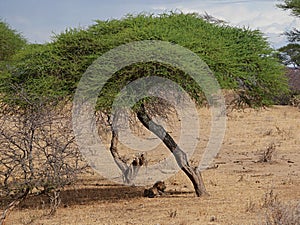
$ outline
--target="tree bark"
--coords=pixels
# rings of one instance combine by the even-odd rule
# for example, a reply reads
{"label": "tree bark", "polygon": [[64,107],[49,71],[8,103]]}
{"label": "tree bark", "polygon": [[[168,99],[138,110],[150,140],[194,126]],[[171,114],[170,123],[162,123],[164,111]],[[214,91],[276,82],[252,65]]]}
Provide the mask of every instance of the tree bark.
{"label": "tree bark", "polygon": [[178,165],[188,177],[191,181],[194,187],[197,196],[199,197],[204,195],[208,195],[202,177],[201,172],[196,168],[191,167],[189,164],[186,153],[178,146],[174,140],[169,134],[162,126],[157,124],[149,117],[143,104],[142,104],[137,113],[137,117],[146,128],[152,132],[161,139],[168,149],[171,151],[175,158]]}

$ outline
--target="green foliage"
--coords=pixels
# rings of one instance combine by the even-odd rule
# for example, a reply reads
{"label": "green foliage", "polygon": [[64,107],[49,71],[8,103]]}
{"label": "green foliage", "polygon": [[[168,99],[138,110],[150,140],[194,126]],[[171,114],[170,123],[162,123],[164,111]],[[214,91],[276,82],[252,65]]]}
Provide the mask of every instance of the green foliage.
{"label": "green foliage", "polygon": [[10,28],[8,24],[0,19],[0,61],[4,61],[8,60],[19,50],[26,44],[26,42],[22,35],[16,31]]}
{"label": "green foliage", "polygon": [[54,99],[69,95],[69,90],[66,90],[65,85],[65,79],[61,79],[60,74],[60,69],[57,64],[60,62],[56,55],[51,51],[52,46],[48,44],[44,45],[27,45],[24,49],[13,56],[12,59],[13,63],[11,64],[10,73],[6,71],[0,74],[0,92],[5,93],[2,98],[5,101],[11,104],[24,105],[25,107],[28,102],[33,102],[41,98],[46,97],[49,99]]}
{"label": "green foliage", "polygon": [[[283,75],[283,68],[273,55],[273,51],[260,31],[234,27],[223,24],[210,23],[196,14],[181,14],[170,13],[158,16],[141,14],[136,16],[129,15],[120,20],[98,21],[87,29],[70,29],[54,37],[52,42],[44,45],[33,45],[29,46],[17,54],[14,59],[15,63],[10,74],[6,76],[1,91],[7,93],[9,99],[14,90],[6,88],[15,85],[20,86],[35,98],[46,95],[56,98],[72,96],[81,77],[84,72],[92,62],[104,53],[120,45],[134,41],[147,40],[162,40],[177,44],[191,50],[206,62],[217,78],[222,88],[227,89],[243,90],[243,98],[251,106],[263,105],[272,103],[273,96],[287,91],[287,82]],[[155,62],[151,63],[133,65],[117,72],[106,84],[99,96],[99,107],[103,109],[109,108],[115,95],[125,84],[140,77],[154,75],[166,77],[178,83],[200,104],[204,101],[204,97],[199,88],[188,75],[172,67]]]}
{"label": "green foliage", "polygon": [[22,36],[21,34],[9,27],[9,25],[5,22],[1,20],[0,21],[0,85],[1,83],[1,79],[3,79],[8,76],[8,70],[10,62],[13,56],[17,52],[23,47],[25,46],[26,42],[26,41]]}

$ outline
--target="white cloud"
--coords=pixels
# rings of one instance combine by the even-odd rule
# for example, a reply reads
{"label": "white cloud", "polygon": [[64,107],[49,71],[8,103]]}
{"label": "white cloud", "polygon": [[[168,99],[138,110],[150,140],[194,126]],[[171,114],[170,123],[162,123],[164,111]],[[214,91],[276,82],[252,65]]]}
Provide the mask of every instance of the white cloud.
{"label": "white cloud", "polygon": [[260,29],[263,33],[269,37],[269,41],[275,46],[278,47],[285,44],[286,38],[281,34],[293,27],[300,27],[300,19],[296,19],[296,18],[289,15],[288,12],[283,11],[275,6],[275,2],[258,2],[260,1],[245,2],[226,4],[226,2],[218,4],[206,1],[204,2],[192,2],[185,4],[175,4],[161,5],[156,7],[156,9],[160,9],[167,10],[171,8],[174,9],[178,9],[185,13],[197,12],[202,15],[205,12],[219,19],[225,20],[231,25],[242,27],[249,27],[252,29]]}

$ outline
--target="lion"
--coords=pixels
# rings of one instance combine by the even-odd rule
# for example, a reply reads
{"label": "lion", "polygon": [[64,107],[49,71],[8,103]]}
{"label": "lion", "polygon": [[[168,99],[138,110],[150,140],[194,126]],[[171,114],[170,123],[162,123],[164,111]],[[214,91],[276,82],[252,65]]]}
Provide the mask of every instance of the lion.
{"label": "lion", "polygon": [[147,189],[144,190],[144,197],[155,198],[153,197],[159,196],[164,194],[166,187],[165,182],[163,181],[157,181],[151,188]]}

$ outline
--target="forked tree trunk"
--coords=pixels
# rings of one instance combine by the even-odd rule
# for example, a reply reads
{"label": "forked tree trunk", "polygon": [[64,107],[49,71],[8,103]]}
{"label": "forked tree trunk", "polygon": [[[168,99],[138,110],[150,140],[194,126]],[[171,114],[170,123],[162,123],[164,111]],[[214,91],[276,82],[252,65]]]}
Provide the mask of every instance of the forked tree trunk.
{"label": "forked tree trunk", "polygon": [[134,185],[134,180],[137,175],[140,168],[140,167],[144,165],[145,161],[144,155],[142,154],[135,158],[133,160],[128,166],[126,162],[119,154],[118,149],[119,135],[118,126],[120,126],[120,124],[118,124],[118,119],[119,121],[122,113],[122,112],[118,111],[120,112],[116,112],[111,125],[112,127],[112,136],[110,148],[110,151],[113,157],[115,162],[119,168],[122,172],[123,176],[123,182],[129,185]]}
{"label": "forked tree trunk", "polygon": [[161,126],[155,123],[148,115],[145,109],[144,105],[142,105],[137,113],[137,117],[146,128],[152,132],[162,140],[163,142],[172,153],[174,156],[176,160],[178,165],[184,172],[189,178],[193,184],[196,194],[199,197],[204,195],[208,195],[202,177],[201,172],[196,168],[191,167],[189,164],[186,153],[178,146],[174,140],[165,129]]}

